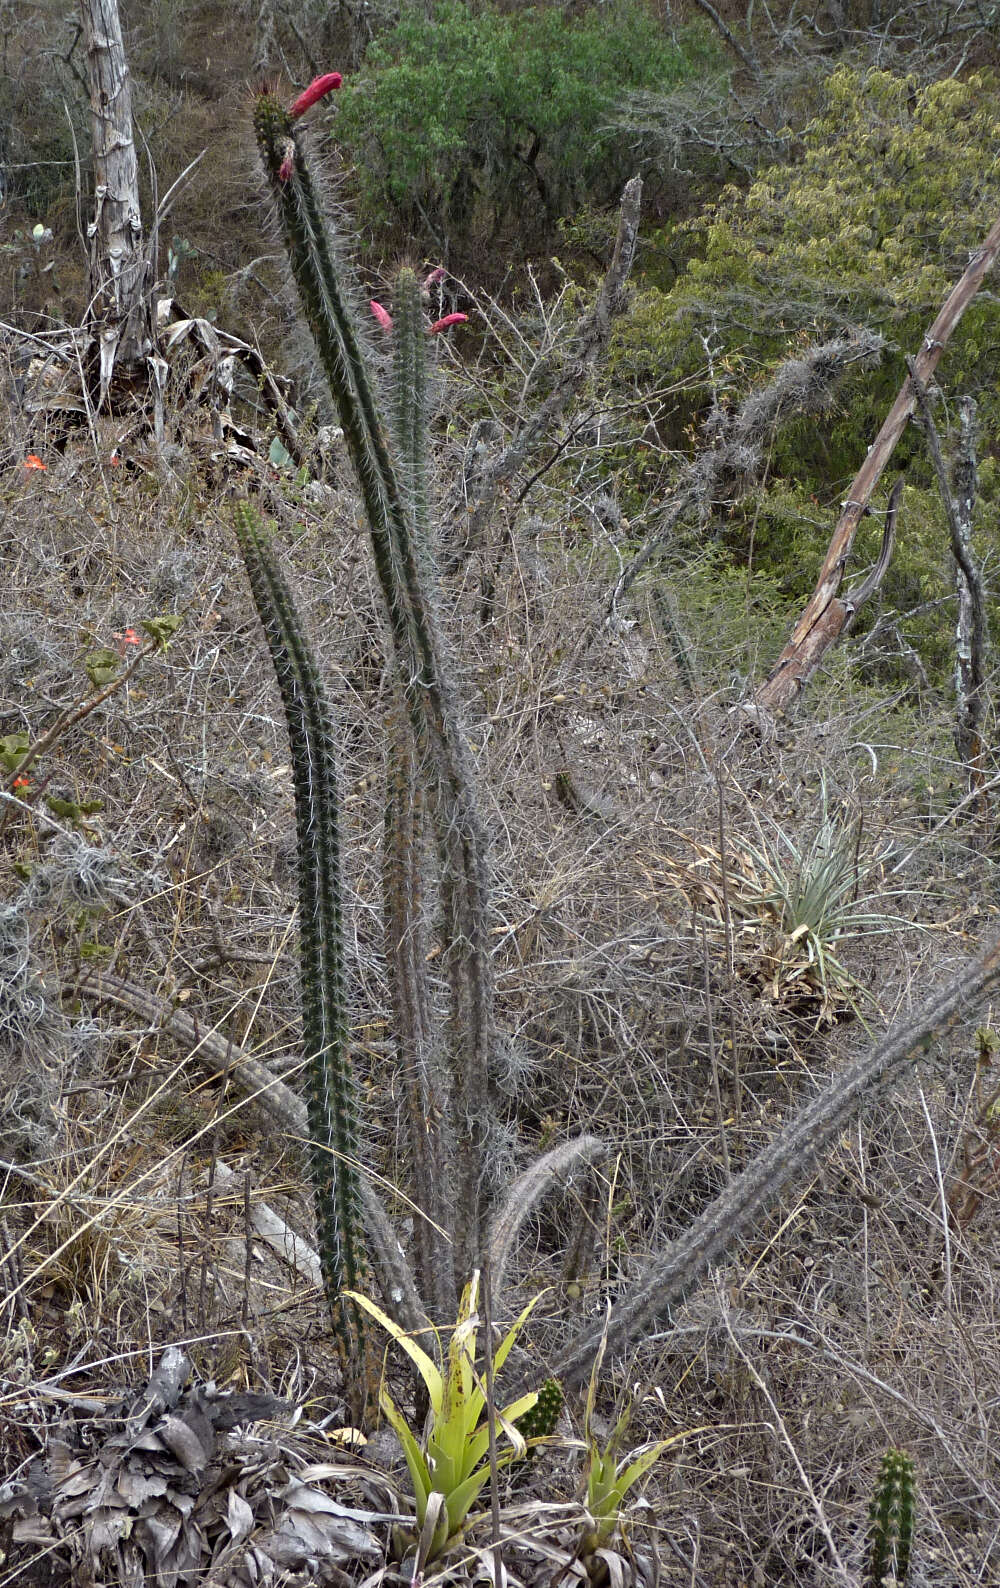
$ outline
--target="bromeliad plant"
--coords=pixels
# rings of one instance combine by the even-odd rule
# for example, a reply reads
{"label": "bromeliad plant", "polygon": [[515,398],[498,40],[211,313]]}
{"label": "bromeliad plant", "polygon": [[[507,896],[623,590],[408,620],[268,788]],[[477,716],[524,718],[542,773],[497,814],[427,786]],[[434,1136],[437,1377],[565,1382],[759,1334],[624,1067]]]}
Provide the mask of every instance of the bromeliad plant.
{"label": "bromeliad plant", "polygon": [[667,1450],[687,1437],[704,1431],[703,1427],[688,1429],[648,1444],[624,1458],[619,1453],[631,1419],[631,1407],[626,1405],[608,1439],[602,1444],[594,1430],[594,1417],[597,1387],[604,1354],[603,1341],[591,1371],[584,1412],[585,1480],[585,1505],[588,1521],[576,1547],[576,1556],[585,1562],[592,1581],[599,1581],[610,1576],[620,1581],[622,1576],[616,1554],[610,1546],[622,1527],[622,1511],[628,1494]]}
{"label": "bromeliad plant", "polygon": [[663,862],[673,881],[722,930],[729,914],[737,954],[747,974],[764,979],[775,1004],[812,1007],[820,1024],[833,1024],[840,1013],[873,999],[845,965],[841,954],[845,945],[868,937],[893,934],[911,923],[883,908],[892,895],[874,884],[889,852],[862,854],[859,829],[830,810],[825,782],[821,785],[819,819],[810,837],[804,843],[774,823],[758,828],[757,842],[736,834],[728,838],[724,857],[718,848],[687,839],[697,853],[693,865]]}
{"label": "bromeliad plant", "polygon": [[[357,1293],[351,1299],[375,1318],[415,1364],[426,1389],[431,1412],[425,1442],[422,1447],[384,1385],[380,1394],[381,1407],[402,1445],[414,1491],[416,1536],[408,1542],[420,1551],[419,1569],[461,1540],[468,1516],[491,1475],[488,1454],[490,1435],[486,1390],[477,1368],[479,1275],[477,1271],[462,1293],[456,1324],[445,1353],[438,1339],[438,1360],[444,1360],[443,1372],[434,1359],[370,1299]],[[535,1409],[540,1393],[532,1391],[520,1396],[495,1414],[495,1426],[507,1437],[509,1447],[500,1455],[498,1465],[505,1466],[526,1453],[526,1440],[516,1421]],[[536,1296],[523,1310],[497,1347],[493,1359],[493,1374],[499,1374],[521,1330],[541,1296]]]}

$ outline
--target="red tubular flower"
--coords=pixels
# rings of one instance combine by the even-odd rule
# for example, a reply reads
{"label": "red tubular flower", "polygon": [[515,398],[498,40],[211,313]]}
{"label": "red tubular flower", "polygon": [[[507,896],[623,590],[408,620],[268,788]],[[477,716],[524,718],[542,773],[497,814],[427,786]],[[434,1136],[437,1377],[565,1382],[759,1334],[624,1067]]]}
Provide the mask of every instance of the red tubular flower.
{"label": "red tubular flower", "polygon": [[293,140],[289,138],[285,140],[283,147],[283,156],[278,174],[278,180],[283,184],[289,180],[294,169],[295,147]]}
{"label": "red tubular flower", "polygon": [[13,780],[12,789],[15,791],[29,787],[31,781],[28,777],[22,776],[18,776]]}
{"label": "red tubular flower", "polygon": [[370,300],[369,306],[372,314],[382,329],[386,332],[390,332],[393,328],[393,322],[392,318],[386,309],[376,300]]}
{"label": "red tubular flower", "polygon": [[434,335],[456,324],[468,322],[468,316],[463,313],[451,313],[440,319],[427,328],[427,334]]}
{"label": "red tubular flower", "polygon": [[296,119],[329,93],[340,88],[342,84],[342,75],[338,72],[329,72],[315,78],[303,92],[298,96],[290,107],[288,113],[291,119]]}
{"label": "red tubular flower", "polygon": [[24,468],[29,471],[36,470],[46,470],[47,466],[37,454],[33,453],[28,453],[24,460]]}
{"label": "red tubular flower", "polygon": [[434,286],[438,285],[444,280],[447,273],[445,267],[435,267],[425,278],[421,289],[426,293],[430,291]]}

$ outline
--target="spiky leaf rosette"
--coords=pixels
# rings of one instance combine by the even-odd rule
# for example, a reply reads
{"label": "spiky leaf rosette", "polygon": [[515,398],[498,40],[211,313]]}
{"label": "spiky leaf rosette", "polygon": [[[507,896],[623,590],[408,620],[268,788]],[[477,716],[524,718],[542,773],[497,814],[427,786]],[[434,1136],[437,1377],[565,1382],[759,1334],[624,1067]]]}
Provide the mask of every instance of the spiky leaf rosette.
{"label": "spiky leaf rosette", "polygon": [[889,1449],[883,1456],[870,1507],[870,1545],[865,1588],[883,1588],[888,1582],[902,1588],[906,1581],[911,1557],[916,1495],[915,1465],[911,1457],[901,1450]]}
{"label": "spiky leaf rosette", "polygon": [[357,1288],[364,1271],[364,1251],[357,1174],[358,1138],[348,1044],[340,869],[340,850],[333,722],[308,639],[267,536],[252,506],[242,502],[235,510],[235,528],[254,600],[266,635],[286,717],[294,778],[299,889],[301,978],[311,1165],[323,1279],[335,1329],[343,1353],[353,1412],[361,1416],[369,1391],[361,1314],[340,1295],[345,1288]]}

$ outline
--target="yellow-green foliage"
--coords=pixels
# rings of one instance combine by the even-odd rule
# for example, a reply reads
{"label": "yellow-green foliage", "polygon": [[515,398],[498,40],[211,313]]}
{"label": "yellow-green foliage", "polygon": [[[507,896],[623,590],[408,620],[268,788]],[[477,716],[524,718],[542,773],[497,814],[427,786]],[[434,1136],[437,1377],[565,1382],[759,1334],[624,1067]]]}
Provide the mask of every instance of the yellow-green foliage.
{"label": "yellow-green foliage", "polygon": [[[647,281],[615,342],[612,370],[617,387],[629,390],[696,378],[700,384],[659,427],[667,443],[689,449],[711,398],[733,407],[806,341],[818,341],[853,324],[880,329],[891,345],[879,370],[848,374],[829,413],[783,424],[768,440],[766,482],[719,520],[720,543],[737,563],[768,571],[789,597],[810,589],[838,507],[905,374],[904,355],[917,349],[940,304],[1000,213],[1000,82],[987,72],[921,86],[913,79],[841,66],[830,75],[823,111],[804,129],[799,163],[766,169],[748,189],[727,188],[700,216],[647,249]],[[892,467],[909,471],[898,548],[882,597],[904,612],[949,594],[948,536],[921,435],[911,426],[896,450]],[[996,433],[1000,419],[1000,310],[985,292],[973,303],[948,346],[937,377],[946,393],[976,395],[984,438]],[[932,669],[947,664],[954,610],[942,605],[906,631]],[[669,291],[649,285],[666,277],[658,253],[682,244],[693,252]],[[858,567],[877,549],[877,526],[870,526],[853,560]],[[991,469],[985,467],[983,496],[995,490]],[[950,411],[940,408],[938,426],[946,435]]]}
{"label": "yellow-green foliage", "polygon": [[[918,88],[914,79],[841,67],[830,76],[824,112],[805,128],[801,164],[769,167],[747,191],[730,186],[683,231],[695,255],[669,292],[646,291],[618,341],[622,366],[656,353],[657,375],[688,375],[706,364],[702,333],[712,331],[721,345],[715,371],[724,384],[783,355],[796,334],[825,335],[849,323],[876,326],[907,347],[932,315],[1000,212],[1000,83],[988,72]],[[943,367],[973,389],[994,385],[997,372],[997,310],[983,299],[968,312]],[[649,280],[657,277],[656,248],[648,264]],[[675,234],[661,246],[677,249]]]}
{"label": "yellow-green foliage", "polygon": [[[773,295],[784,286],[811,298],[820,313],[825,305],[856,314],[860,303],[882,321],[935,307],[995,219],[1000,198],[1000,86],[992,76],[980,73],[963,81],[949,79],[920,89],[914,79],[841,67],[829,79],[826,111],[804,131],[805,156],[799,166],[771,168],[745,193],[729,188],[697,226],[705,235],[705,257],[689,267],[688,288],[711,284],[729,290],[738,284]],[[772,300],[772,311],[782,312],[780,302]]]}
{"label": "yellow-green foliage", "polygon": [[[722,360],[734,374],[748,357],[754,367],[782,353],[796,332],[827,333],[849,323],[876,324],[901,342],[911,321],[922,328],[1000,212],[1000,82],[986,72],[919,87],[914,79],[841,67],[830,75],[824,112],[804,130],[801,163],[766,169],[747,191],[729,187],[684,232],[697,253],[670,291],[647,293],[621,338],[621,350],[655,347],[680,372],[688,373],[706,361],[699,334],[714,325],[723,343]],[[996,372],[996,308],[982,302],[968,314],[947,362],[980,385]],[[655,256],[649,263],[649,279],[657,277]]]}

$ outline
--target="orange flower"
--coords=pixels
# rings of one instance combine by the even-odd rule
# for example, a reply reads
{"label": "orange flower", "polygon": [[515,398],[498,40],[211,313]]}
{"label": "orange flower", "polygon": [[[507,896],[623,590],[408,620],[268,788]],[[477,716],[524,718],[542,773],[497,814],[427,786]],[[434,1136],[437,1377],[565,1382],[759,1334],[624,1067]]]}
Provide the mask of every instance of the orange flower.
{"label": "orange flower", "polygon": [[16,791],[30,786],[30,778],[23,776],[17,776],[12,785],[12,789]]}
{"label": "orange flower", "polygon": [[29,453],[24,460],[24,466],[26,470],[46,470],[47,466],[37,454],[33,453]]}
{"label": "orange flower", "polygon": [[139,633],[132,627],[128,627],[123,633],[115,632],[112,637],[117,643],[117,650],[119,655],[124,657],[128,646],[138,646],[142,644],[142,639]]}

